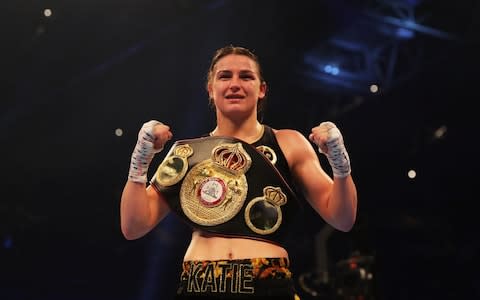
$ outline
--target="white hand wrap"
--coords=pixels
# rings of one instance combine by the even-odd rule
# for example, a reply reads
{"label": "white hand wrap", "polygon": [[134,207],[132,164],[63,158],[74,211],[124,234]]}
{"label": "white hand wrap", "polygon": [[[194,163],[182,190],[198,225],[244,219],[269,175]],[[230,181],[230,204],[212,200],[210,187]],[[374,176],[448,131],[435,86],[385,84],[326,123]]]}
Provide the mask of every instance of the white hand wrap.
{"label": "white hand wrap", "polygon": [[148,168],[155,154],[163,150],[161,149],[154,149],[154,142],[155,138],[153,134],[153,129],[155,125],[162,124],[161,122],[155,120],[151,120],[150,122],[144,123],[138,134],[138,138],[137,143],[132,154],[131,159],[128,177],[129,180],[134,182],[145,183],[147,182],[147,174]]}
{"label": "white hand wrap", "polygon": [[335,125],[328,129],[328,138],[326,142],[326,145],[328,149],[328,153],[324,153],[319,147],[319,152],[325,154],[332,168],[333,173],[334,177],[341,178],[347,177],[351,172],[351,168],[349,156],[346,150],[341,132]]}

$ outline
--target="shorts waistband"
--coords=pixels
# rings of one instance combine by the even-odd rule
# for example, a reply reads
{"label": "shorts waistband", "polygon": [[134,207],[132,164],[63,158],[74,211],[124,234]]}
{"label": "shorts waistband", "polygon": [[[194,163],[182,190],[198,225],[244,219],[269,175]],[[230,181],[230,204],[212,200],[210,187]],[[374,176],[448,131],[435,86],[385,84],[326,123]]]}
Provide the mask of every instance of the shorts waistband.
{"label": "shorts waistband", "polygon": [[272,278],[291,278],[291,273],[289,269],[289,262],[288,258],[280,257],[281,258],[254,258],[246,259],[224,260],[196,260],[184,261],[182,265],[183,266],[182,277],[190,275],[194,272],[199,273],[213,272],[212,274],[217,277],[224,274],[230,278],[236,270],[238,273],[239,271],[249,269],[253,278],[263,279]]}
{"label": "shorts waistband", "polygon": [[282,257],[278,258],[260,258],[225,260],[207,260],[203,261],[199,260],[184,261],[181,276],[181,284],[183,292],[192,293],[202,293],[206,292],[213,293],[244,294],[251,294],[255,293],[255,288],[260,282],[272,280],[291,280],[292,274],[289,268],[289,259]]}

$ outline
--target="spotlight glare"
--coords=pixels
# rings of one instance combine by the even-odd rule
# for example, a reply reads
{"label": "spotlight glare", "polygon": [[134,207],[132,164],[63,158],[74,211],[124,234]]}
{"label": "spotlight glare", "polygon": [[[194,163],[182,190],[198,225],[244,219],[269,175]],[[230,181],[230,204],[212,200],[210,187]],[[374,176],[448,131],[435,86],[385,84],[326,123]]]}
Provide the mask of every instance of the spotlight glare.
{"label": "spotlight glare", "polygon": [[50,17],[52,14],[52,10],[47,8],[48,9],[44,9],[43,13],[45,17]]}
{"label": "spotlight glare", "polygon": [[444,125],[435,130],[434,135],[435,138],[439,139],[444,137],[447,131],[447,127]]}
{"label": "spotlight glare", "polygon": [[414,179],[416,176],[416,171],[414,170],[409,170],[407,174],[407,175],[410,179]]}
{"label": "spotlight glare", "polygon": [[115,131],[115,135],[119,137],[123,135],[123,130],[121,128],[117,128]]}

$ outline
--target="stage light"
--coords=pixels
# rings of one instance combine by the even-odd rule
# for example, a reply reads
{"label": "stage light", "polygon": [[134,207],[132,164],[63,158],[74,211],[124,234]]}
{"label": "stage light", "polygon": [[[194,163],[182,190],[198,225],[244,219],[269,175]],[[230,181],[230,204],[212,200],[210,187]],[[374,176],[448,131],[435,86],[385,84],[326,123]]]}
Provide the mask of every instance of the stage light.
{"label": "stage light", "polygon": [[332,69],[331,73],[334,75],[338,75],[339,73],[339,68],[337,67],[332,67]]}
{"label": "stage light", "polygon": [[410,39],[414,37],[415,35],[414,31],[411,30],[406,28],[401,27],[396,30],[396,36],[403,39]]}
{"label": "stage light", "polygon": [[121,128],[117,128],[115,131],[115,135],[119,137],[123,135],[123,130]]}
{"label": "stage light", "polygon": [[447,131],[447,127],[444,125],[435,130],[434,135],[434,136],[436,139],[440,139],[444,137]]}
{"label": "stage light", "polygon": [[371,86],[370,84],[370,90],[373,94],[374,93],[378,92],[378,88],[379,89],[377,85],[376,84],[372,84]]}
{"label": "stage light", "polygon": [[44,9],[43,13],[45,17],[50,17],[52,14],[52,10],[47,8],[48,9]]}
{"label": "stage light", "polygon": [[323,69],[325,73],[326,73],[334,75],[338,75],[340,71],[340,69],[338,67],[328,64],[326,65],[325,65]]}
{"label": "stage light", "polygon": [[414,179],[416,176],[416,171],[412,169],[413,170],[409,170],[407,174],[407,175],[410,179]]}

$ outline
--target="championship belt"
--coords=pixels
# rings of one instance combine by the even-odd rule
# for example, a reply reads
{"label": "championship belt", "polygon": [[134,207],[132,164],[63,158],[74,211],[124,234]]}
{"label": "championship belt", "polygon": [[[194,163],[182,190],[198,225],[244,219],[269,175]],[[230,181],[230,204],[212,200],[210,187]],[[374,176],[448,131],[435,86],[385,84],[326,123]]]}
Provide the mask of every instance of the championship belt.
{"label": "championship belt", "polygon": [[182,140],[175,142],[158,168],[151,181],[152,186],[164,195],[171,209],[192,227],[208,232],[228,236],[248,237],[273,241],[278,241],[282,230],[281,224],[294,211],[290,207],[295,206],[297,201],[293,192],[279,172],[271,162],[272,155],[265,155],[265,145],[258,149],[247,143],[235,138],[211,136],[194,139]]}

